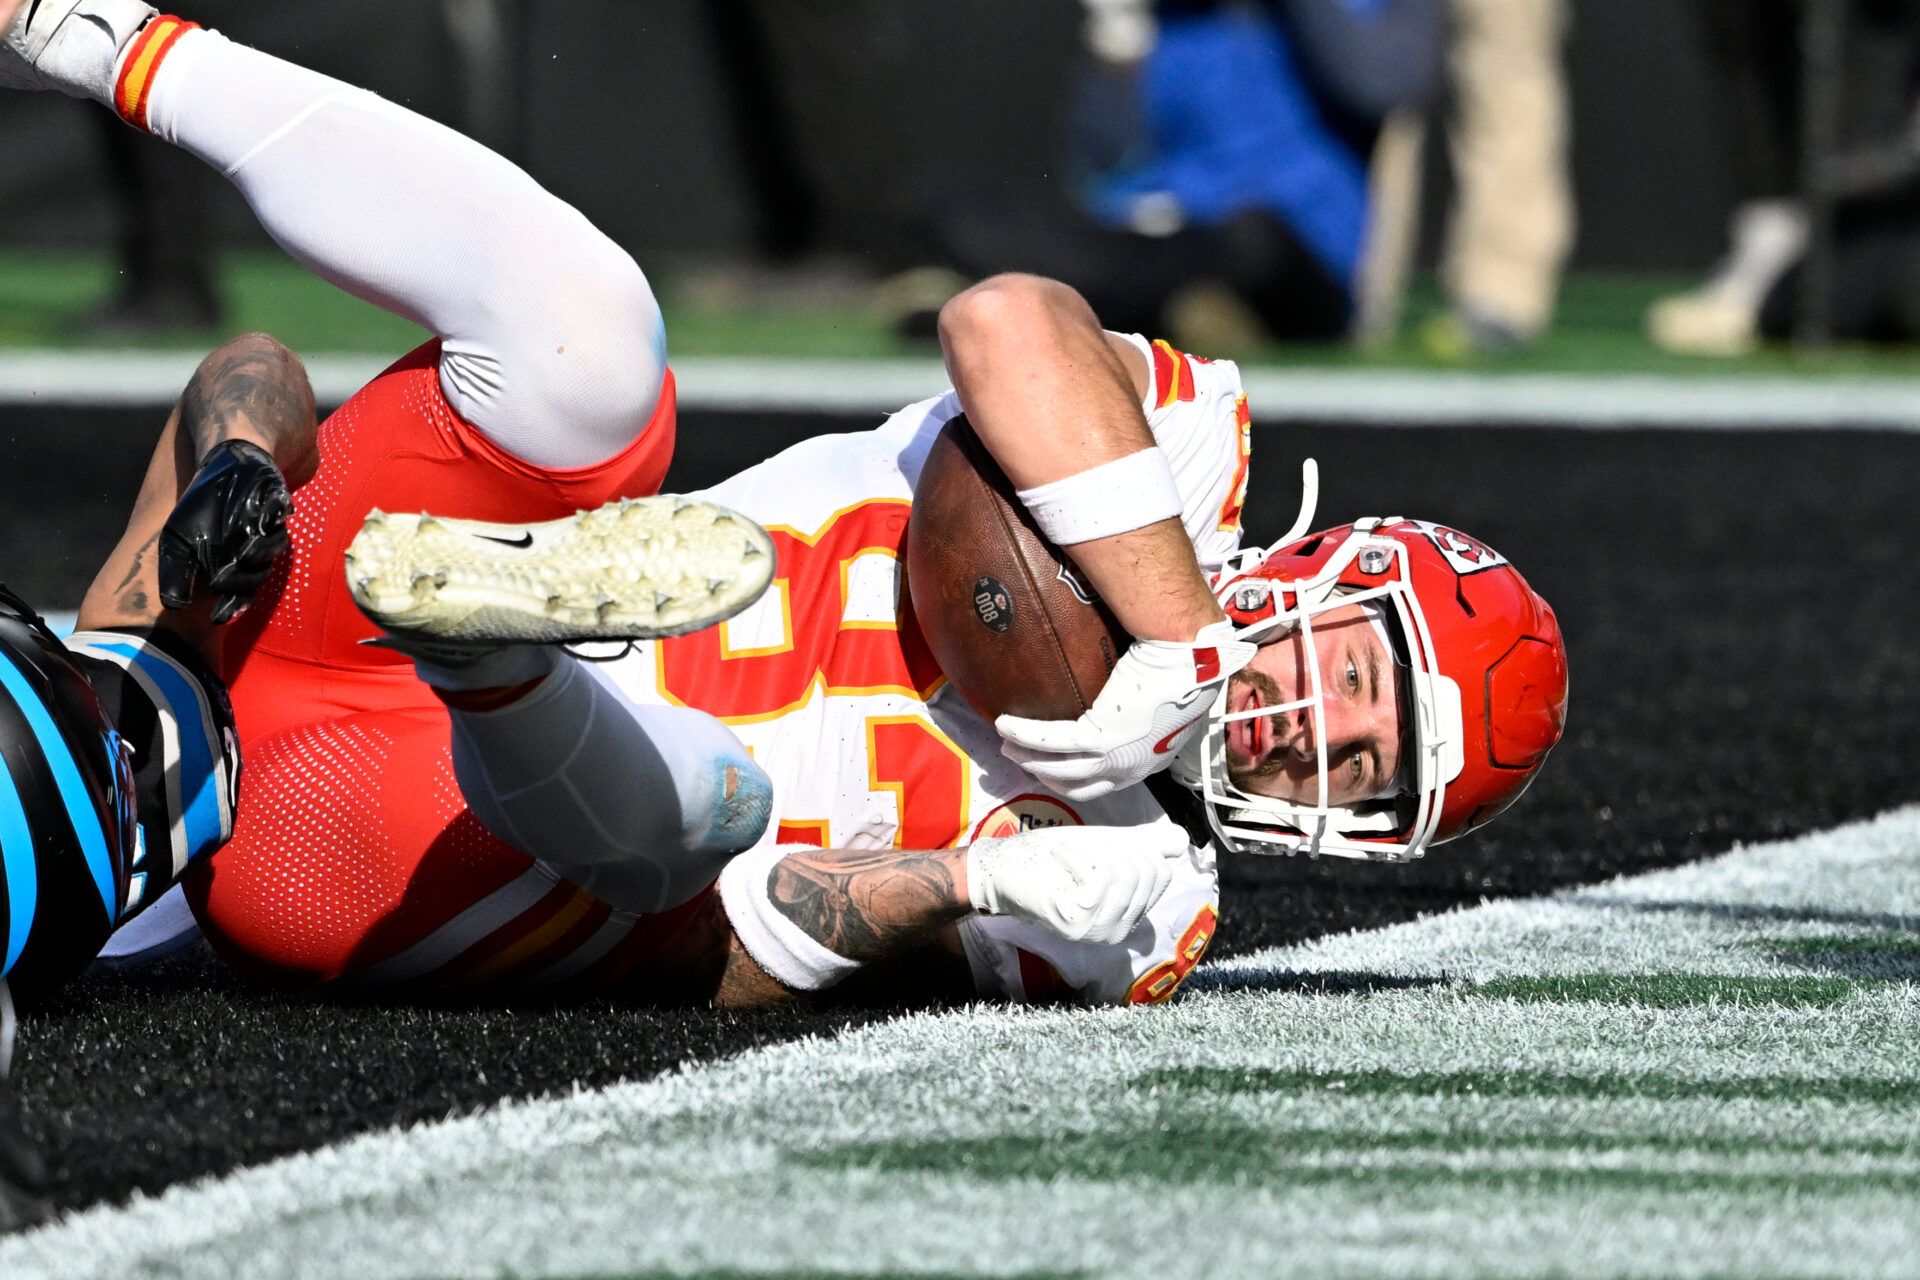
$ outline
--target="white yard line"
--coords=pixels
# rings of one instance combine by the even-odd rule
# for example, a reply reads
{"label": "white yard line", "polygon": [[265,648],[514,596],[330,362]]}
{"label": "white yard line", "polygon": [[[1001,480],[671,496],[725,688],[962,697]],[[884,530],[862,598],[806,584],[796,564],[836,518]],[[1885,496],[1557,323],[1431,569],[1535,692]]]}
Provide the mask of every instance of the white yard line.
{"label": "white yard line", "polygon": [[[1920,431],[1920,378],[1522,374],[1368,369],[1247,369],[1242,370],[1257,422],[1303,421],[1407,425],[1564,425],[1588,427],[1653,426],[1706,430],[1839,427]],[[674,361],[682,405],[690,409],[881,414],[937,393],[949,384],[939,361],[932,359],[839,360],[690,357]],[[155,352],[0,351],[0,405],[165,406],[176,398],[198,362],[193,353]],[[339,403],[388,363],[382,356],[316,353],[306,359],[320,401]]]}
{"label": "white yard line", "polygon": [[[1123,1276],[1909,1276],[1920,1251],[1920,1059],[1920,965],[1920,807],[1862,824],[1549,898],[1506,902],[1208,965],[1187,997],[1169,1008],[1093,1011],[984,1010],[907,1018],[829,1039],[786,1044],[661,1079],[365,1138],[0,1241],[0,1276],[363,1277],[821,1271],[839,1275],[1064,1273]],[[1555,975],[1646,984],[1644,998],[1557,1001],[1526,990]],[[1717,984],[1708,999],[1662,999],[1660,981]],[[1803,982],[1828,983],[1820,999],[1794,999]]]}

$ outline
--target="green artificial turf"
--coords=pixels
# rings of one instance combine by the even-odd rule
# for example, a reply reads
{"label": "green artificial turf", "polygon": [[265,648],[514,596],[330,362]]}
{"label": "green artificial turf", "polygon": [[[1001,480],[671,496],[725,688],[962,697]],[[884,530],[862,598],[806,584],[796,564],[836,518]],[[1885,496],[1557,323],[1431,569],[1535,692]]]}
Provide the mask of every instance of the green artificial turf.
{"label": "green artificial turf", "polygon": [[[1441,296],[1429,280],[1413,289],[1399,338],[1379,349],[1269,344],[1242,351],[1216,351],[1256,365],[1406,368],[1465,368],[1512,373],[1588,373],[1900,375],[1920,374],[1920,349],[1845,346],[1809,355],[1778,347],[1730,360],[1677,356],[1658,351],[1643,335],[1642,318],[1649,302],[1688,283],[1677,277],[1583,274],[1567,279],[1555,328],[1524,352],[1458,361],[1437,354],[1422,338],[1423,325],[1441,309]],[[776,277],[734,272],[727,287],[713,288],[714,271],[700,265],[668,261],[649,268],[667,316],[672,350],[677,355],[749,355],[851,359],[926,354],[932,346],[899,339],[859,287],[800,289],[779,287]],[[416,327],[339,293],[274,250],[231,251],[222,258],[221,289],[228,311],[219,331],[266,330],[302,352],[393,352],[420,339]],[[0,248],[0,348],[93,346],[79,326],[88,312],[112,293],[113,269],[105,254]],[[184,330],[103,343],[110,346],[203,347],[220,334],[212,330]]]}

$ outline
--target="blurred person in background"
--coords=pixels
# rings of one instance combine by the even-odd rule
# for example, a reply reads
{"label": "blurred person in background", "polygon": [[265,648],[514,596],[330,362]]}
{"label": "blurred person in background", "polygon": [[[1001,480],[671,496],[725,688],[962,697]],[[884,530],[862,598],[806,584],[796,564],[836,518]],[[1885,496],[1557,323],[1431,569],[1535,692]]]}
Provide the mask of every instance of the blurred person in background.
{"label": "blurred person in background", "polygon": [[1453,101],[1447,128],[1455,189],[1440,276],[1450,307],[1426,326],[1421,335],[1429,349],[1448,358],[1513,351],[1529,344],[1549,328],[1575,226],[1568,165],[1568,99],[1562,55],[1567,21],[1565,0],[1450,0],[1447,58]]}
{"label": "blurred person in background", "polygon": [[1690,13],[1706,59],[1717,134],[1728,162],[1736,207],[1729,223],[1728,252],[1704,282],[1692,290],[1658,300],[1647,314],[1650,337],[1665,349],[1698,354],[1737,354],[1754,344],[1762,302],[1806,250],[1807,220],[1799,198],[1798,134],[1800,105],[1799,44],[1800,0],[1693,0]]}
{"label": "blurred person in background", "polygon": [[[1050,207],[1014,207],[976,193],[944,197],[928,231],[939,255],[966,279],[1015,270],[1050,275],[1072,284],[1113,327],[1168,334],[1183,345],[1231,353],[1268,339],[1331,341],[1347,334],[1368,214],[1367,159],[1381,120],[1393,109],[1429,96],[1437,77],[1442,27],[1437,0],[1158,0],[1087,0],[1087,59],[1073,92],[1068,193]],[[925,331],[936,308],[963,280],[927,284],[907,307],[905,327]]]}
{"label": "blurred person in background", "polygon": [[[1649,335],[1663,349],[1690,354],[1737,356],[1763,339],[1784,339],[1794,328],[1799,282],[1810,233],[1803,167],[1803,27],[1809,8],[1805,0],[1694,0],[1692,11],[1707,56],[1723,151],[1729,156],[1735,199],[1727,254],[1701,286],[1657,301],[1648,312]],[[1874,341],[1920,341],[1920,4],[1913,0],[1835,0],[1845,6],[1839,132],[1842,154],[1826,162],[1856,172],[1835,206],[1834,267],[1827,306],[1834,337]]]}

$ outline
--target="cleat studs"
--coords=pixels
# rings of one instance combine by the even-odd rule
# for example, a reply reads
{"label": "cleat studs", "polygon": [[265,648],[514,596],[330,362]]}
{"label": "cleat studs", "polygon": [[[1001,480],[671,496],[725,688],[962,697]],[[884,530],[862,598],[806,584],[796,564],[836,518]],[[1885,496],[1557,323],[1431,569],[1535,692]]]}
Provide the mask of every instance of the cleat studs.
{"label": "cleat studs", "polygon": [[673,603],[674,597],[667,593],[657,590],[654,594],[654,608],[656,613],[663,611],[667,606]]}
{"label": "cleat studs", "polygon": [[708,582],[708,590],[710,595],[719,593],[730,584],[730,580],[722,577],[709,577]]}

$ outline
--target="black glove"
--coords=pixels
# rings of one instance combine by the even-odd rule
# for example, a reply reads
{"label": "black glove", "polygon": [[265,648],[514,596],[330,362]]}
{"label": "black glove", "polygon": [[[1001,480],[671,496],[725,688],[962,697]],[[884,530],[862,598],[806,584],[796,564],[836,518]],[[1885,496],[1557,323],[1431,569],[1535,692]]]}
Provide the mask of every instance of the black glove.
{"label": "black glove", "polygon": [[286,483],[269,453],[246,441],[230,440],[213,447],[171,513],[160,535],[158,574],[161,599],[168,608],[184,608],[200,591],[209,590],[220,596],[211,621],[226,623],[248,604],[289,543],[286,522],[292,503]]}

